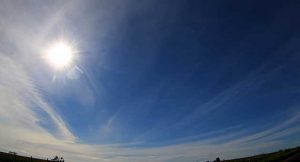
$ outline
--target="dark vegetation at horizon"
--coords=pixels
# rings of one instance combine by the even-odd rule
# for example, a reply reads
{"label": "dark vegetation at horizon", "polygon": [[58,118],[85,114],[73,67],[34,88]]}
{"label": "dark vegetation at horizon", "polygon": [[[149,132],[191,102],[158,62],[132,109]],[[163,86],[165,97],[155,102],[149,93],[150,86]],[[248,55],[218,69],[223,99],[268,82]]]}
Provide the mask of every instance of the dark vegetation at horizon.
{"label": "dark vegetation at horizon", "polygon": [[2,152],[0,152],[0,162],[60,162],[62,161],[58,161],[60,160],[55,158],[51,160],[47,159],[41,159],[30,157],[19,155],[15,154],[17,153],[12,152],[8,153]]}
{"label": "dark vegetation at horizon", "polygon": [[284,150],[280,150],[276,152],[269,153],[265,153],[248,157],[241,158],[229,160],[223,160],[223,162],[282,162],[287,159],[298,153],[300,153],[300,146],[298,146],[298,147],[286,149]]}
{"label": "dark vegetation at horizon", "polygon": [[[299,147],[291,148],[283,150],[280,150],[276,152],[260,154],[258,155],[253,155],[255,156],[241,158],[229,160],[221,160],[224,162],[282,162],[287,159],[293,156],[298,153],[300,153],[300,145]],[[10,153],[0,152],[0,162],[48,162],[53,160],[41,159],[35,158],[18,155]]]}

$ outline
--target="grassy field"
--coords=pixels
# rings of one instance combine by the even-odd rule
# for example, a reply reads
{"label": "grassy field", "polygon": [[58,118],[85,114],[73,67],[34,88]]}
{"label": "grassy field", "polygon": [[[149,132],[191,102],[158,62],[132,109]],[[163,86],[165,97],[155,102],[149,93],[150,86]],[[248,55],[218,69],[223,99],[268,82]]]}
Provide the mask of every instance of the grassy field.
{"label": "grassy field", "polygon": [[38,159],[29,157],[15,155],[7,153],[1,152],[0,153],[0,162],[47,162],[47,160]]}
{"label": "grassy field", "polygon": [[230,160],[226,160],[223,162],[281,162],[294,155],[300,152],[300,147],[295,148],[283,150],[279,150],[281,151],[266,154],[262,154],[254,156],[237,159]]}

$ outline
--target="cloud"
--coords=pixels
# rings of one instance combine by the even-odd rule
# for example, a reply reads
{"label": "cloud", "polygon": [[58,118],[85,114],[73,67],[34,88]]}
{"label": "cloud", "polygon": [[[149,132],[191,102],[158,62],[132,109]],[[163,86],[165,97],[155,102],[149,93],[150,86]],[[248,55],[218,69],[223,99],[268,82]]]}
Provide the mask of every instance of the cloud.
{"label": "cloud", "polygon": [[[64,16],[68,11],[77,11],[76,5],[81,5],[82,2],[74,1],[52,5],[52,1],[48,4],[39,4],[45,2],[37,2],[31,3],[4,1],[0,7],[0,27],[2,31],[0,42],[1,51],[0,58],[0,151],[15,151],[22,154],[44,158],[51,157],[55,155],[63,156],[68,161],[85,161],[144,162],[152,161],[163,162],[173,161],[184,162],[191,162],[191,161],[212,159],[218,156],[226,158],[238,157],[272,149],[276,146],[283,146],[287,142],[282,138],[299,133],[299,129],[297,126],[300,120],[300,115],[297,113],[280,124],[271,126],[269,129],[248,133],[243,130],[228,128],[208,135],[201,140],[186,142],[191,140],[189,139],[178,140],[175,144],[151,147],[139,147],[119,145],[106,145],[81,143],[80,140],[70,129],[62,116],[46,99],[45,95],[39,87],[41,85],[46,85],[50,81],[36,78],[46,78],[44,72],[48,72],[39,65],[40,61],[39,54],[40,47],[56,26],[63,26]],[[261,77],[254,77],[257,73],[254,74],[229,89],[222,92],[213,99],[202,105],[194,112],[174,125],[184,125],[189,123],[203,113],[201,109],[212,111],[217,109],[224,104],[239,95],[245,92],[245,89],[253,88],[256,83],[261,81]],[[102,128],[103,133],[111,131],[116,117],[112,116]],[[95,98],[86,98],[81,102],[89,104],[93,102]],[[96,20],[89,18],[87,22],[91,23]],[[88,89],[85,94],[92,94],[93,92]],[[109,5],[119,9],[118,5]],[[105,27],[112,25],[110,21]],[[87,25],[86,31],[92,27]],[[44,126],[45,124],[51,126],[51,128]],[[34,3],[36,8],[32,7]],[[91,86],[95,88],[96,84]],[[121,13],[125,12],[117,10]],[[51,85],[47,88],[51,89]],[[213,134],[213,138],[209,136]]]}
{"label": "cloud", "polygon": [[[245,155],[250,155],[264,149],[269,149],[273,147],[282,145],[282,141],[276,139],[293,134],[299,133],[300,129],[297,129],[296,123],[300,122],[300,113],[296,113],[293,117],[289,118],[285,121],[268,129],[248,135],[246,135],[235,129],[226,133],[226,131],[217,132],[215,137],[191,142],[184,142],[176,144],[164,146],[138,148],[114,145],[95,145],[80,143],[66,125],[64,121],[56,111],[45,101],[29,75],[19,63],[14,59],[2,54],[0,56],[0,63],[2,67],[0,71],[0,113],[0,144],[3,150],[13,150],[23,154],[46,158],[56,155],[63,156],[69,161],[101,161],[130,162],[144,161],[142,162],[153,161],[163,162],[172,161],[184,161],[188,162],[198,160],[203,160],[212,159],[218,156],[222,156],[222,158],[230,158]],[[47,129],[40,125],[39,122],[50,122],[56,127],[55,131]],[[233,136],[237,137],[222,143],[221,140]],[[48,116],[42,115],[45,112]]]}

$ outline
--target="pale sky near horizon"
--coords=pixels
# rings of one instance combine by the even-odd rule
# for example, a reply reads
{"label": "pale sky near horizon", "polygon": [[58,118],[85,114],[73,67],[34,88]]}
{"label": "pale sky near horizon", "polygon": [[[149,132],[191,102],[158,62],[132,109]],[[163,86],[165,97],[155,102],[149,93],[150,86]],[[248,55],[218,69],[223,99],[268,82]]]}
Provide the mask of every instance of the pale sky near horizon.
{"label": "pale sky near horizon", "polygon": [[[165,1],[151,0],[104,0],[72,1],[50,0],[0,0],[0,151],[14,151],[20,154],[44,158],[50,158],[56,155],[64,157],[67,162],[93,161],[134,162],[190,162],[212,160],[218,157],[225,159],[247,156],[300,145],[300,72],[300,1],[261,1],[245,0],[189,1],[169,0]],[[45,59],[45,52],[49,45],[63,39],[76,49],[76,54],[69,66],[58,70]]]}

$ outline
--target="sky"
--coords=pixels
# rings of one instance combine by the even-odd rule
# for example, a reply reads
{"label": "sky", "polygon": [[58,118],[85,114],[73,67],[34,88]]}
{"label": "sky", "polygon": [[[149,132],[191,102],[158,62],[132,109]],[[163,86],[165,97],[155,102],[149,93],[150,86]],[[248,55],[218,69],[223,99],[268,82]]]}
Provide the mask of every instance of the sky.
{"label": "sky", "polygon": [[[86,1],[72,0],[68,1],[54,0],[1,0],[0,13],[0,151],[14,151],[22,155],[47,158],[62,156],[69,162],[88,161],[93,162],[190,162],[212,160],[216,158],[229,159],[269,152],[300,145],[300,18],[300,1],[263,1],[243,0],[191,1],[168,0],[164,1],[152,0],[90,0]],[[58,40],[63,40],[71,43],[76,49],[76,58],[68,68],[57,70],[44,59],[46,46]]]}

